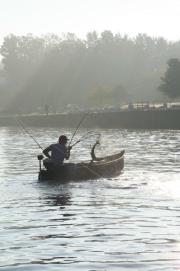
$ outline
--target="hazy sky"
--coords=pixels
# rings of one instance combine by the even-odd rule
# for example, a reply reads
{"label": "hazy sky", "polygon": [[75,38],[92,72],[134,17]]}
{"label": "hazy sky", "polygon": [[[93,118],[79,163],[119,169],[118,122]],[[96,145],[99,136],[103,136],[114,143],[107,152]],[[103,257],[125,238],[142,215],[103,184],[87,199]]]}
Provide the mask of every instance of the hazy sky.
{"label": "hazy sky", "polygon": [[114,33],[119,32],[123,34],[125,33],[130,36],[134,36],[139,33],[146,33],[152,36],[162,36],[170,40],[180,40],[180,32],[179,28],[180,24],[180,0],[0,0],[0,40],[9,33],[20,34],[32,33],[38,35],[48,33],[54,33],[59,34],[61,33],[72,32],[83,38],[87,32],[95,30],[101,32],[104,30],[110,30]]}

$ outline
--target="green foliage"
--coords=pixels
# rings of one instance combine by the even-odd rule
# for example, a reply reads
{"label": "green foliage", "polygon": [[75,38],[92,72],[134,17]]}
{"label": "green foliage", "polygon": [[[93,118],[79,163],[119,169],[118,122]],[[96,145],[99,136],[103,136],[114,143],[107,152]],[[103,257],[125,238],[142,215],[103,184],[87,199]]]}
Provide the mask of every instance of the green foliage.
{"label": "green foliage", "polygon": [[160,85],[158,89],[170,98],[175,98],[180,97],[180,60],[176,58],[172,58],[167,62],[168,66],[167,70],[165,73],[164,77],[161,77],[161,79],[162,83]]}

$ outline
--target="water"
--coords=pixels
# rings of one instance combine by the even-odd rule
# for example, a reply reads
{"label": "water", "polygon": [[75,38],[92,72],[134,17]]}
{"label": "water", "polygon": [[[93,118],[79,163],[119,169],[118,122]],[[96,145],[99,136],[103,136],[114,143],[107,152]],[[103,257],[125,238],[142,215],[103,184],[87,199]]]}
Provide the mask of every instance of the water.
{"label": "water", "polygon": [[[104,271],[115,270],[180,270],[180,143],[180,131],[154,131],[98,130],[102,135],[101,147],[96,152],[97,156],[115,152],[120,149],[125,149],[125,168],[122,175],[112,180],[102,179],[93,181],[77,182],[72,182],[65,184],[55,184],[39,183],[37,179],[38,165],[36,155],[40,153],[37,147],[29,136],[24,134],[18,127],[12,128],[0,128],[0,270],[62,270]],[[64,130],[45,128],[37,128],[29,130],[43,147],[57,140],[59,133],[71,134],[72,130]],[[89,150],[94,140],[90,139],[77,145],[72,152],[72,160],[83,160],[89,158]],[[78,135],[82,135],[87,131],[81,130]]]}

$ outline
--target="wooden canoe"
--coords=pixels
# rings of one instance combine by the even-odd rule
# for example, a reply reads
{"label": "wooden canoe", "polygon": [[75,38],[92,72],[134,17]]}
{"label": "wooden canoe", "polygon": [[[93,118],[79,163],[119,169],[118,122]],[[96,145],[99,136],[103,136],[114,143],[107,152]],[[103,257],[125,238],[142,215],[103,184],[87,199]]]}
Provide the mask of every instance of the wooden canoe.
{"label": "wooden canoe", "polygon": [[62,167],[55,171],[51,171],[46,169],[40,169],[39,176],[38,180],[39,179],[40,181],[47,180],[54,180],[62,182],[66,181],[81,180],[97,179],[102,178],[107,178],[114,177],[120,175],[120,174],[124,167],[124,155],[125,151],[124,150],[116,154],[100,158],[98,158],[98,161],[87,161],[79,163],[74,164],[72,163],[65,163]]}

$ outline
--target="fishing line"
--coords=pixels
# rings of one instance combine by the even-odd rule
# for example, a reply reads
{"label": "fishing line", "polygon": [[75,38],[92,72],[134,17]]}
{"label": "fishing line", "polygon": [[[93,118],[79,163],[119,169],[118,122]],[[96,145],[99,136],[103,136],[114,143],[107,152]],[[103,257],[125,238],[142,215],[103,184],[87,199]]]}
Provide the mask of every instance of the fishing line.
{"label": "fishing line", "polygon": [[17,117],[14,117],[14,118],[17,123],[25,133],[29,135],[40,149],[43,150],[42,146],[40,145],[38,141],[34,138],[23,124],[21,120],[20,122],[19,118],[18,120]]}
{"label": "fishing line", "polygon": [[[22,121],[21,121],[16,117],[14,117],[14,118],[17,123],[25,133],[29,135],[40,149],[43,150],[42,146],[39,143],[35,138],[35,137],[31,135],[31,134],[23,124]],[[101,178],[105,179],[104,177],[95,171],[91,169],[86,165],[85,166],[82,162],[81,164],[82,166],[98,177]],[[72,138],[71,141],[72,143],[72,140],[75,135],[75,134],[80,126],[80,125],[84,119],[85,117],[85,115],[79,124],[75,132],[74,133]],[[84,140],[92,136],[92,135],[91,135],[84,137],[85,136],[81,137],[85,139],[83,139]],[[77,142],[73,144],[73,146],[81,141],[79,140]],[[102,136],[98,133],[97,134],[93,134],[95,135],[98,135],[99,137]],[[82,141],[82,138],[81,140]]]}
{"label": "fishing line", "polygon": [[95,171],[91,169],[87,166],[82,163],[81,164],[82,166],[87,169],[92,173],[98,177],[101,178],[105,179],[105,177],[104,177]]}
{"label": "fishing line", "polygon": [[99,133],[95,133],[92,131],[87,132],[85,135],[84,135],[79,138],[80,139],[76,141],[72,146],[72,147],[81,142],[82,141],[87,140],[87,139],[92,137],[97,136],[98,139],[96,140],[100,140],[101,134]]}
{"label": "fishing line", "polygon": [[89,116],[89,112],[84,115],[83,116],[77,126],[70,140],[69,145],[69,147],[71,143],[79,128],[82,123],[87,116],[88,114]]}
{"label": "fishing line", "polygon": [[[97,141],[99,141],[101,136],[101,134],[99,133],[95,133],[92,131],[87,132],[85,135],[84,135],[76,142],[71,146],[74,146],[81,141],[83,141],[93,136],[97,136],[96,142]],[[92,173],[99,178],[101,178],[105,179],[105,177],[104,176],[100,174],[96,171],[90,168],[86,165],[83,163],[81,163],[81,165]]]}

